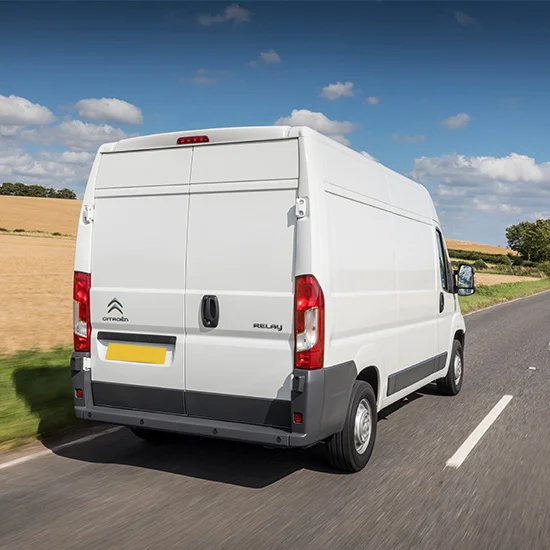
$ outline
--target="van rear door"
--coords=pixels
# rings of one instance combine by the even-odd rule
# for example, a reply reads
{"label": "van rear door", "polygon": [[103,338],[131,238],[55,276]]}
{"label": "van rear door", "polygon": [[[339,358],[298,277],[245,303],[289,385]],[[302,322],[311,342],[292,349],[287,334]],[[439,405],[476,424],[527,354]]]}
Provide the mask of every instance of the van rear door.
{"label": "van rear door", "polygon": [[191,147],[142,151],[105,153],[101,158],[96,185],[92,254],[91,315],[92,332],[91,355],[91,372],[94,403],[100,405],[184,414],[185,330],[185,272],[189,193],[189,178],[192,155]]}
{"label": "van rear door", "polygon": [[195,147],[190,184],[190,204],[188,224],[186,297],[185,308],[186,331],[185,378],[187,411],[189,415],[224,420],[278,426],[290,426],[290,380],[293,367],[293,301],[295,220],[294,213],[298,184],[298,140],[210,145]]}

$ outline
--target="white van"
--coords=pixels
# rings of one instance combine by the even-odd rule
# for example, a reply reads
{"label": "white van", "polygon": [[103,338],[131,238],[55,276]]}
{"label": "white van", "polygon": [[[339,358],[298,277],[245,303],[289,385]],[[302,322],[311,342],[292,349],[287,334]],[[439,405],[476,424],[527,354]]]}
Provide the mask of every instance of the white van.
{"label": "white van", "polygon": [[71,363],[76,415],[81,418],[128,426],[141,438],[154,440],[164,431],[259,443],[269,447],[306,447],[324,441],[331,464],[340,469],[357,472],[367,464],[375,441],[378,411],[435,380],[443,393],[456,395],[462,386],[465,326],[456,295],[474,293],[473,268],[461,265],[459,277],[453,272],[432,200],[424,187],[310,129],[301,127],[252,127],[172,133],[131,138],[99,148],[84,196],[76,244],[74,299],[74,353]]}

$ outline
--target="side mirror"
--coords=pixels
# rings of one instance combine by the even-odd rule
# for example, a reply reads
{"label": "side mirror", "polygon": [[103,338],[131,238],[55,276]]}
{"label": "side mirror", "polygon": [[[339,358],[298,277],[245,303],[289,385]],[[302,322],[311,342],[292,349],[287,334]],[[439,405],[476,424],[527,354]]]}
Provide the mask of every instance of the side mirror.
{"label": "side mirror", "polygon": [[469,296],[475,293],[475,284],[474,269],[472,265],[466,264],[460,264],[458,270],[455,271],[456,279],[455,286],[456,284],[456,291],[459,296]]}

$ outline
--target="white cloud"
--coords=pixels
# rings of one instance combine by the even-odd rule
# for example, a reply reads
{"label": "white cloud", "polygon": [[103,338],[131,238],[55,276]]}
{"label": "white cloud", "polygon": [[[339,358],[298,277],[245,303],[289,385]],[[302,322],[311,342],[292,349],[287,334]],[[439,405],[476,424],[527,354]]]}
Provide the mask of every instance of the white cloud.
{"label": "white cloud", "polygon": [[182,81],[189,81],[197,85],[209,85],[217,83],[221,78],[230,74],[230,71],[218,70],[208,70],[203,68],[199,68],[195,73],[193,77],[189,78],[183,78]]}
{"label": "white cloud", "polygon": [[411,177],[423,183],[431,189],[432,196],[442,207],[458,220],[468,211],[476,211],[491,215],[497,215],[513,221],[516,217],[529,218],[541,211],[540,205],[550,204],[550,162],[537,163],[533,158],[523,155],[512,153],[505,157],[467,156],[454,153],[437,157],[424,157],[415,159]]}
{"label": "white cloud", "polygon": [[0,125],[0,137],[15,137],[23,127],[24,126],[12,125]]}
{"label": "white cloud", "polygon": [[87,152],[64,151],[59,157],[60,162],[68,164],[75,164],[86,165],[91,164],[94,157],[94,154]]}
{"label": "white cloud", "polygon": [[79,116],[85,119],[95,121],[110,122],[124,124],[142,124],[143,120],[142,112],[137,106],[122,100],[114,98],[103,98],[99,99],[83,99],[77,102],[75,106],[78,112]]}
{"label": "white cloud", "polygon": [[88,177],[93,155],[79,153],[77,154],[67,151],[61,153],[41,152],[34,156],[29,154],[21,149],[0,150],[0,181],[21,181],[27,184],[36,184],[58,188],[69,185],[73,186],[83,185]]}
{"label": "white cloud", "polygon": [[198,20],[201,25],[208,26],[215,24],[220,24],[229,22],[233,22],[237,24],[249,22],[252,13],[248,10],[239,6],[238,4],[234,3],[229,6],[222,12],[214,15],[210,14],[203,14],[199,16]]}
{"label": "white cloud", "polygon": [[320,132],[345,145],[351,144],[345,135],[355,131],[356,124],[346,121],[338,121],[330,119],[320,112],[315,112],[305,109],[298,110],[294,109],[290,116],[282,117],[275,121],[275,125],[288,126],[307,126]]}
{"label": "white cloud", "polygon": [[278,64],[282,61],[278,53],[272,49],[260,53],[260,58],[264,63],[269,64]]}
{"label": "white cloud", "polygon": [[202,85],[214,84],[217,80],[214,76],[209,76],[209,72],[204,69],[199,69],[195,75],[192,80],[195,84]]}
{"label": "white cloud", "polygon": [[380,98],[375,96],[372,96],[367,98],[367,102],[372,105],[375,105],[379,103],[380,102]]}
{"label": "white cloud", "polygon": [[31,102],[24,98],[13,95],[7,96],[0,95],[0,125],[11,127],[15,126],[38,125],[48,124],[54,121],[55,117],[49,109],[41,105]]}
{"label": "white cloud", "polygon": [[457,22],[461,25],[466,26],[473,26],[477,24],[477,20],[474,18],[463,12],[459,11],[455,11],[454,13],[454,17]]}
{"label": "white cloud", "polygon": [[21,133],[21,138],[25,140],[45,144],[49,144],[59,142],[73,151],[81,151],[94,150],[104,143],[117,141],[137,134],[129,134],[118,128],[105,124],[101,125],[97,125],[90,123],[85,123],[79,120],[64,121],[60,124],[51,128],[36,130],[26,130]]}
{"label": "white cloud", "polygon": [[330,101],[333,101],[342,97],[350,97],[354,96],[355,92],[354,87],[354,83],[350,81],[343,83],[339,81],[333,84],[332,83],[328,85],[323,88],[321,93],[321,97]]}
{"label": "white cloud", "polygon": [[423,157],[415,160],[413,171],[416,178],[422,181],[433,179],[444,179],[448,184],[459,181],[476,184],[482,184],[490,181],[516,183],[520,182],[529,183],[538,183],[547,180],[550,184],[550,163],[537,164],[533,158],[523,155],[512,153],[506,157],[499,157],[467,156],[454,153],[437,157]]}
{"label": "white cloud", "polygon": [[425,135],[411,135],[396,133],[394,133],[392,137],[394,141],[401,143],[420,143],[425,141]]}
{"label": "white cloud", "polygon": [[251,67],[257,67],[260,63],[271,64],[279,64],[281,61],[281,57],[275,50],[271,49],[266,51],[261,52],[257,60],[248,61],[247,65]]}
{"label": "white cloud", "polygon": [[470,123],[471,119],[470,115],[463,113],[458,114],[450,117],[442,121],[442,124],[449,129],[453,130],[465,127]]}
{"label": "white cloud", "polygon": [[377,159],[371,155],[371,154],[366,151],[361,151],[360,154],[371,160],[375,162],[379,162],[378,159]]}
{"label": "white cloud", "polygon": [[510,214],[515,215],[521,213],[521,208],[517,206],[502,203],[498,201],[498,197],[492,197],[484,200],[475,196],[472,200],[472,206],[476,209],[482,212],[493,213]]}

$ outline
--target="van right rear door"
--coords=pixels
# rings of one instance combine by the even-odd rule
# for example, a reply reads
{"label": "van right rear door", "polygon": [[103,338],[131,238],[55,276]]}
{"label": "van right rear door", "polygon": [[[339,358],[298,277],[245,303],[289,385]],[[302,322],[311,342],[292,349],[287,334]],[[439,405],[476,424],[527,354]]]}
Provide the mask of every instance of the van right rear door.
{"label": "van right rear door", "polygon": [[290,381],[293,368],[293,308],[295,235],[296,221],[294,213],[298,184],[298,140],[210,145],[195,147],[190,182],[190,200],[187,241],[185,386],[188,415],[231,421],[286,427],[290,425]]}

